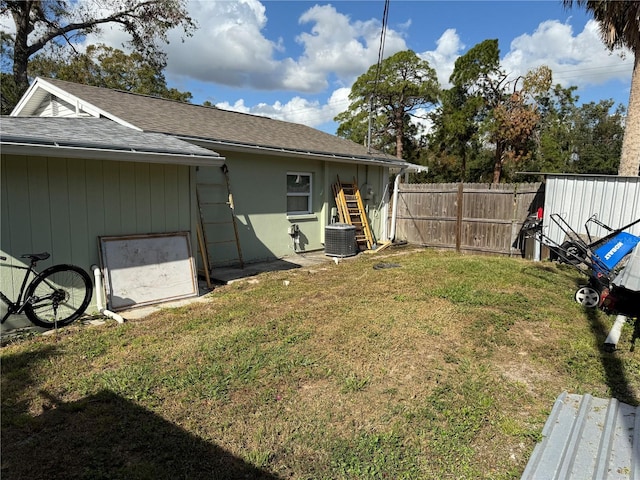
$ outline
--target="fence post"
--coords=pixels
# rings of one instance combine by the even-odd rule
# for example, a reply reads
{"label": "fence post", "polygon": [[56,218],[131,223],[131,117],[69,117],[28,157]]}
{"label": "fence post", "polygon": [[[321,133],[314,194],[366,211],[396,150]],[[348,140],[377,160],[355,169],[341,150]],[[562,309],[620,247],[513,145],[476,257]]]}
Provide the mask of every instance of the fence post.
{"label": "fence post", "polygon": [[462,226],[463,202],[463,196],[464,186],[463,182],[458,183],[457,198],[457,205],[456,228],[456,252],[460,254],[461,248]]}

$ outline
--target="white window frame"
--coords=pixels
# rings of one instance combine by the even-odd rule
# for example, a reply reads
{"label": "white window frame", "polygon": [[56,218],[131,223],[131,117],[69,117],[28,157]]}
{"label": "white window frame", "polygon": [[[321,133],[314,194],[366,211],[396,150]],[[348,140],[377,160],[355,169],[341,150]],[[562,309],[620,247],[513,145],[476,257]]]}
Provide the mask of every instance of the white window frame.
{"label": "white window frame", "polygon": [[307,197],[307,211],[289,211],[287,206],[287,216],[308,215],[313,214],[312,204],[313,192],[313,176],[311,172],[287,172],[287,180],[289,176],[302,176],[309,177],[309,192],[288,192],[288,182],[286,182],[286,186],[287,192],[286,191],[287,200],[289,196],[290,197]]}

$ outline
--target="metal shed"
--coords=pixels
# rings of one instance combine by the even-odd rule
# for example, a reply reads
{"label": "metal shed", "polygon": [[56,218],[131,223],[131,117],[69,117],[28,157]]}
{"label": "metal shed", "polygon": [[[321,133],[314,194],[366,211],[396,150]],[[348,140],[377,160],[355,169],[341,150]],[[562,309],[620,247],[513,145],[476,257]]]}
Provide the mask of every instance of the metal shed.
{"label": "metal shed", "polygon": [[[545,174],[546,178],[544,211],[545,215],[543,226],[546,234],[552,241],[561,244],[564,239],[564,233],[554,222],[550,220],[549,215],[555,213],[561,215],[578,234],[586,234],[584,225],[587,219],[596,214],[599,221],[615,229],[630,223],[640,217],[640,177],[632,177],[597,175],[551,174]],[[589,227],[591,234],[595,237],[604,237],[608,232],[602,228],[594,225]],[[640,223],[627,230],[632,234],[640,236]]]}

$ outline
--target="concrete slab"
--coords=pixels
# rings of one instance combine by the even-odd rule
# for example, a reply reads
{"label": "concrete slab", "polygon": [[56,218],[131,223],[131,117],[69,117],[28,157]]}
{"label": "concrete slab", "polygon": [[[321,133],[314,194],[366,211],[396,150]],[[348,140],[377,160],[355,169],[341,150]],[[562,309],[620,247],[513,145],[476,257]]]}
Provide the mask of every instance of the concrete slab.
{"label": "concrete slab", "polygon": [[224,284],[228,284],[270,271],[283,271],[307,267],[312,267],[328,263],[334,261],[333,258],[325,255],[324,251],[314,251],[287,256],[276,260],[247,264],[242,269],[238,266],[213,268],[211,274],[212,281]]}
{"label": "concrete slab", "polygon": [[[245,264],[244,268],[236,266],[214,268],[211,273],[211,280],[214,284],[223,285],[250,279],[262,273],[276,271],[283,271],[302,268],[312,268],[335,261],[334,259],[325,255],[324,251],[315,251],[292,255],[269,261]],[[171,302],[164,302],[153,305],[133,308],[117,312],[126,320],[131,320],[143,318],[162,309],[177,307],[200,301],[207,301],[206,295],[211,292],[204,281],[199,280],[199,297],[193,297]]]}
{"label": "concrete slab", "polygon": [[[321,250],[294,254],[270,261],[246,264],[243,269],[237,266],[214,268],[211,274],[212,283],[219,285],[223,285],[250,279],[262,273],[274,271],[283,271],[295,269],[320,267],[329,263],[336,262],[336,258],[328,256]],[[128,309],[116,312],[126,320],[134,320],[146,317],[163,309],[178,307],[196,302],[208,301],[206,295],[212,291],[207,286],[205,280],[199,279],[199,296]],[[47,331],[32,326],[28,320],[25,319],[21,322],[3,329],[2,336],[5,341],[17,335],[22,335],[26,332],[38,334]],[[88,316],[73,325],[80,324],[84,326],[99,324],[102,318],[107,321],[114,320],[99,316]],[[352,260],[359,257],[360,254],[352,257],[339,258],[339,262]],[[95,305],[90,305],[88,312],[95,311]]]}

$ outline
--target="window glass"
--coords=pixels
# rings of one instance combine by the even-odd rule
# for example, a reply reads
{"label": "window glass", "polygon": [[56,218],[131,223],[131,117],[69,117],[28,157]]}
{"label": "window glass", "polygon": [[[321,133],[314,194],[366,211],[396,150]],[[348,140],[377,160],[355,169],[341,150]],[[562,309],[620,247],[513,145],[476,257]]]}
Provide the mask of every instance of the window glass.
{"label": "window glass", "polygon": [[287,173],[287,214],[302,214],[311,213],[311,174],[307,173]]}

